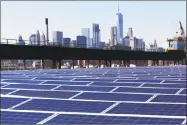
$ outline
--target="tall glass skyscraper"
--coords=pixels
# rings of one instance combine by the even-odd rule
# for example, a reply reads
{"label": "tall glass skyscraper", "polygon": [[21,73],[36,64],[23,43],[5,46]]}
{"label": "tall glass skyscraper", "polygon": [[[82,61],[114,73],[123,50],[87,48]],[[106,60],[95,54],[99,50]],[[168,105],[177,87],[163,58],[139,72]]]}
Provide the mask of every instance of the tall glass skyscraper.
{"label": "tall glass skyscraper", "polygon": [[93,44],[92,42],[92,47],[97,48],[100,46],[100,33],[99,24],[95,24],[94,22],[93,27],[93,42],[92,40]]}
{"label": "tall glass skyscraper", "polygon": [[87,48],[92,47],[92,45],[90,41],[90,29],[88,28],[82,28],[81,31],[81,35],[86,37],[87,41],[86,43],[87,47]]}
{"label": "tall glass skyscraper", "polygon": [[64,41],[63,43],[63,32],[59,31],[54,31],[53,34],[53,42],[59,45],[63,45]]}
{"label": "tall glass skyscraper", "polygon": [[117,35],[118,43],[122,44],[123,38],[123,16],[120,12],[119,7],[119,3],[118,5],[118,13],[116,14],[117,16]]}

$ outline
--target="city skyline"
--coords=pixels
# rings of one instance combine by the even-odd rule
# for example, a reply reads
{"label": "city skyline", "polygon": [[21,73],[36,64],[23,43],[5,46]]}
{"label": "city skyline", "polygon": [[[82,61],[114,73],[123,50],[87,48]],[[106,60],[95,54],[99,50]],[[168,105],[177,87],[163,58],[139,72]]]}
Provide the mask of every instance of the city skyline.
{"label": "city skyline", "polygon": [[[109,42],[108,41],[110,38],[110,30],[112,26],[117,26],[116,22],[117,2],[102,1],[100,2],[61,2],[50,2],[52,1],[44,2],[7,2],[3,1],[1,5],[2,13],[1,11],[2,17],[1,27],[2,25],[1,34],[1,38],[17,38],[18,35],[21,34],[24,40],[27,40],[31,34],[35,33],[36,30],[38,30],[45,33],[45,17],[49,17],[49,36],[50,42],[52,39],[52,31],[62,31],[65,37],[69,37],[73,40],[76,39],[76,36],[81,35],[81,29],[86,27],[91,29],[89,30],[92,31],[92,23],[98,23],[101,31],[101,41]],[[139,38],[143,38],[146,44],[153,43],[155,38],[157,40],[158,46],[167,47],[166,39],[174,36],[177,31],[180,32],[179,27],[179,22],[180,20],[185,28],[186,26],[186,11],[185,2],[176,2],[170,1],[166,2],[131,2],[125,1],[120,3],[120,11],[123,15],[123,36],[125,37],[127,34],[128,28],[132,27],[134,36]],[[65,12],[63,11],[63,6],[67,6],[68,4],[70,11],[74,6],[76,11],[72,16],[72,12],[67,11]],[[109,8],[110,6],[109,12],[106,12],[107,9],[103,8],[104,2]],[[97,12],[93,12],[94,5],[98,6]],[[164,13],[159,13],[154,10],[157,8],[157,10],[159,6],[160,8],[158,9]],[[36,9],[31,12],[32,5],[35,5]],[[152,14],[148,17],[149,13],[146,12],[146,10],[152,11]],[[52,7],[47,9],[49,10],[46,13],[46,7]],[[64,10],[68,10],[68,7],[65,7]],[[75,3],[78,3],[77,7],[75,7]],[[25,8],[25,12],[20,10]],[[11,6],[15,6],[15,8],[11,8]],[[165,11],[161,10],[165,7]],[[22,20],[18,17],[22,16]],[[146,16],[141,16],[142,13]],[[34,14],[36,17],[32,18]],[[91,37],[93,37],[92,32],[91,33]],[[79,6],[85,6],[82,8]],[[139,6],[139,9],[135,8]],[[36,11],[40,8],[40,11]],[[76,10],[78,8],[81,10]],[[85,10],[88,10],[86,13]],[[92,10],[91,13],[89,10]],[[104,18],[101,16],[104,15]],[[146,23],[150,22],[151,24]],[[145,5],[141,4],[145,3]],[[103,9],[103,11],[99,10]],[[16,16],[17,18],[13,18]]]}

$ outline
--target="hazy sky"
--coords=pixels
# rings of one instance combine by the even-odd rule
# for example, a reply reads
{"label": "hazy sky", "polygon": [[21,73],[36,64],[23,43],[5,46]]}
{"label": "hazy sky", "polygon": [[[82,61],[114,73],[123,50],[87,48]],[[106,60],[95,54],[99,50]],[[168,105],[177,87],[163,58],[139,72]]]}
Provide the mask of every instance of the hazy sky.
{"label": "hazy sky", "polygon": [[[115,26],[116,22],[117,2],[113,1],[89,1],[85,2],[81,1],[39,1],[41,2],[34,1],[30,2],[24,1],[14,1],[16,2],[8,1],[1,1],[1,38],[10,38],[17,39],[20,33],[24,39],[28,40],[30,35],[31,34],[36,33],[37,28],[40,32],[40,33],[45,32],[45,18],[48,17],[49,19],[49,37],[51,41],[52,35],[52,31],[58,30],[63,32],[65,37],[69,37],[75,39],[77,35],[81,35],[81,28],[88,28],[92,31],[92,27],[92,23],[99,23],[101,31],[101,40],[107,42],[110,37],[110,30],[111,26]],[[165,2],[159,1],[151,1],[147,2],[137,1],[119,1],[121,13],[123,14],[124,28],[124,36],[126,35],[129,27],[133,27],[134,36],[139,38],[143,38],[147,44],[152,43],[156,39],[159,46],[167,47],[166,39],[174,36],[178,30],[180,33],[179,21],[181,21],[185,30],[186,26],[186,1],[169,1]],[[92,38],[92,32],[91,33]]]}

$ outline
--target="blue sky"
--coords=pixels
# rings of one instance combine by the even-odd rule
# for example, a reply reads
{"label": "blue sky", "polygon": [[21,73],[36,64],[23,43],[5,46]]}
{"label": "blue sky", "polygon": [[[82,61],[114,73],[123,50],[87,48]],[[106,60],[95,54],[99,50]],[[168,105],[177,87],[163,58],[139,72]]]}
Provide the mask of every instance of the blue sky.
{"label": "blue sky", "polygon": [[[117,2],[115,1],[62,1],[39,1],[41,2],[33,1],[28,2],[26,1],[1,1],[1,38],[10,38],[17,39],[20,33],[24,39],[28,40],[30,34],[36,33],[37,28],[42,34],[43,30],[45,34],[45,18],[48,17],[49,19],[49,37],[51,41],[52,35],[52,31],[58,30],[63,32],[65,37],[70,37],[73,39],[75,39],[77,35],[81,35],[81,28],[91,28],[92,31],[92,23],[99,23],[101,31],[101,40],[107,42],[110,37],[110,30],[111,26],[115,26],[117,21],[116,15],[117,9]],[[186,27],[186,5],[185,1],[145,1],[120,1],[120,10],[123,15],[124,25],[124,36],[126,35],[129,27],[133,27],[134,36],[139,38],[143,38],[147,44],[152,43],[156,39],[159,46],[167,47],[166,39],[175,36],[176,31],[180,32],[179,25],[179,21],[181,21],[185,29]]]}

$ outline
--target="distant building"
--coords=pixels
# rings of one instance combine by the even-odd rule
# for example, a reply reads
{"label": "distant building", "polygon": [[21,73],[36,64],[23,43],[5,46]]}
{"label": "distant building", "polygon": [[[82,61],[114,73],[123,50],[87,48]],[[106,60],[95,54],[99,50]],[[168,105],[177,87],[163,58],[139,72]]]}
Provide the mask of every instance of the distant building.
{"label": "distant building", "polygon": [[87,38],[84,36],[77,36],[77,40],[75,41],[77,41],[77,45],[75,45],[79,48],[86,48],[87,47],[86,42],[87,44]]}
{"label": "distant building", "polygon": [[37,30],[36,35],[36,39],[37,45],[40,45],[40,35],[39,30]]}
{"label": "distant building", "polygon": [[139,39],[135,37],[130,37],[130,46],[132,50],[143,50],[144,52],[145,48],[145,41],[144,43],[143,39]]}
{"label": "distant building", "polygon": [[110,42],[110,46],[115,46],[117,43],[117,28],[118,27],[114,26],[112,27],[111,28],[111,33],[110,31],[111,35]]}
{"label": "distant building", "polygon": [[99,24],[95,24],[94,22],[93,27],[93,39],[92,43],[93,41],[92,46],[94,48],[98,48],[100,43],[100,33]]}
{"label": "distant building", "polygon": [[88,28],[82,28],[81,31],[81,35],[86,37],[87,39],[87,48],[88,48],[92,47],[92,43],[90,41],[90,29]]}
{"label": "distant building", "polygon": [[100,47],[102,50],[105,46],[105,42],[100,42]]}
{"label": "distant building", "polygon": [[36,34],[32,34],[29,38],[30,45],[37,45],[36,36]]}
{"label": "distant building", "polygon": [[43,33],[40,37],[40,45],[47,45],[46,38],[45,39],[45,34]]}
{"label": "distant building", "polygon": [[63,32],[59,31],[54,31],[53,34],[53,43],[59,45],[63,45],[64,44],[63,41]]}
{"label": "distant building", "polygon": [[70,42],[70,46],[68,46],[72,48],[76,47],[76,45],[77,41],[75,40],[71,40]]}
{"label": "distant building", "polygon": [[119,9],[117,15],[116,13],[117,17],[117,35],[118,43],[121,44],[122,44],[123,38],[123,16],[119,11]]}
{"label": "distant building", "polygon": [[128,28],[128,31],[127,36],[132,37],[133,37],[133,32],[132,28]]}
{"label": "distant building", "polygon": [[150,44],[148,49],[146,50],[149,51],[156,51],[154,52],[158,51],[158,48],[156,40],[154,40],[154,44]]}
{"label": "distant building", "polygon": [[18,44],[21,45],[25,45],[25,41],[23,40],[21,35],[19,35],[18,40]]}
{"label": "distant building", "polygon": [[69,47],[70,46],[71,38],[63,38],[64,45],[65,47]]}
{"label": "distant building", "polygon": [[123,39],[123,45],[126,46],[130,47],[130,38],[131,37],[127,36]]}

